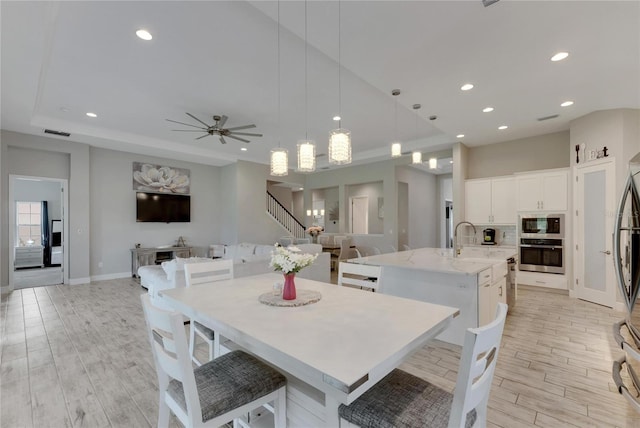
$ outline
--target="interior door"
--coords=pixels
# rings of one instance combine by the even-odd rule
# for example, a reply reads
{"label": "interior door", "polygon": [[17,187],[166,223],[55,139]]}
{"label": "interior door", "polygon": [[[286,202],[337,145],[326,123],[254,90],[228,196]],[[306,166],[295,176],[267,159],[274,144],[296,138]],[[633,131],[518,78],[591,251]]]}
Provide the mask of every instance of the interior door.
{"label": "interior door", "polygon": [[615,302],[615,277],[612,253],[613,213],[615,213],[615,164],[612,160],[592,165],[587,165],[577,168],[577,183],[576,250],[576,277],[577,281],[576,290],[578,298],[606,306],[612,307]]}
{"label": "interior door", "polygon": [[368,234],[368,196],[360,196],[358,197],[351,197],[351,233],[356,234]]}

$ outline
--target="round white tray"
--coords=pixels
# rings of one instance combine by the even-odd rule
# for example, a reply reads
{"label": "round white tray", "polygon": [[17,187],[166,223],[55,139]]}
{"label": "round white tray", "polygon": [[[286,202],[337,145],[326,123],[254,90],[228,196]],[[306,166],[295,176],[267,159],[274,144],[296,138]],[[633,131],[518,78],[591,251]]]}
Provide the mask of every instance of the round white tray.
{"label": "round white tray", "polygon": [[264,304],[271,306],[286,307],[296,307],[311,304],[320,301],[322,296],[320,292],[310,290],[298,289],[296,291],[296,299],[292,300],[283,300],[282,295],[275,295],[271,292],[265,293],[259,296],[259,301]]}

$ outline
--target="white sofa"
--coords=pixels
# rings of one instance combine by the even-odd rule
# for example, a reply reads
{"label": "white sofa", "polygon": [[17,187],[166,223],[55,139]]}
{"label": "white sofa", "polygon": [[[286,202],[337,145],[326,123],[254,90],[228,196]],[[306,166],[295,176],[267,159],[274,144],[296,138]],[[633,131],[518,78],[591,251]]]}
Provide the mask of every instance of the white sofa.
{"label": "white sofa", "polygon": [[[153,303],[160,307],[165,307],[161,299],[157,299],[158,294],[161,290],[185,286],[184,264],[211,261],[209,258],[190,257],[192,258],[178,258],[164,262],[160,265],[141,266],[138,271],[142,286],[147,289]],[[223,258],[234,260],[234,278],[242,277],[271,272],[274,270],[269,266],[273,246],[247,243],[225,246]],[[322,253],[322,245],[310,244],[302,244],[297,246],[302,252],[316,254],[320,254],[313,264],[299,272],[297,276],[324,282],[330,282],[330,253]]]}

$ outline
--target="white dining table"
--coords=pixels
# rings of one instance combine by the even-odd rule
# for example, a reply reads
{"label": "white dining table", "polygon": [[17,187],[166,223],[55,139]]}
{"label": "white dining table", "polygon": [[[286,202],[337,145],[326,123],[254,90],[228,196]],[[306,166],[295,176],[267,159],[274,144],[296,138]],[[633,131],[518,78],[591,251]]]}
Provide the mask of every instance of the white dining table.
{"label": "white dining table", "polygon": [[445,329],[459,313],[456,308],[386,295],[299,278],[295,281],[298,290],[310,290],[320,292],[322,296],[320,301],[308,305],[295,307],[280,307],[263,304],[259,300],[260,294],[272,292],[274,283],[283,281],[282,275],[271,273],[182,288],[162,290],[159,297],[182,314],[205,325],[284,372],[289,378],[287,398],[287,415],[289,425],[338,427],[338,407],[342,403],[349,404],[401,363],[409,356]]}

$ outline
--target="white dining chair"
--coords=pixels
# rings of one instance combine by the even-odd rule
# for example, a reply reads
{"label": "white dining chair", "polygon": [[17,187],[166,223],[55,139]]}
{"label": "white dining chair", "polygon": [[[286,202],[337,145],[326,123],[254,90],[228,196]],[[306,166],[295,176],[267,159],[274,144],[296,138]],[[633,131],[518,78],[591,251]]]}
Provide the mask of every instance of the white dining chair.
{"label": "white dining chair", "polygon": [[366,265],[362,264],[341,262],[339,263],[338,276],[338,285],[342,287],[346,285],[369,289],[373,291],[379,290],[381,285],[382,267],[380,266]]}
{"label": "white dining chair", "polygon": [[331,242],[331,236],[324,235],[320,235],[318,238],[318,244],[323,245],[329,245]]}
{"label": "white dining chair", "polygon": [[420,378],[397,368],[348,406],[343,404],[338,408],[342,426],[379,427],[450,427],[468,428],[470,427],[486,427],[487,405],[508,307],[503,303],[499,303],[496,318],[490,323],[481,327],[467,329],[454,393],[452,394]]}
{"label": "white dining chair", "polygon": [[296,239],[292,236],[284,236],[280,238],[279,238],[278,242],[280,245],[281,246],[286,247],[290,245],[294,244],[295,240]]}
{"label": "white dining chair", "polygon": [[218,427],[234,420],[234,428],[238,420],[249,412],[262,406],[268,405],[274,408],[275,427],[282,428],[286,427],[286,378],[279,372],[247,353],[237,350],[206,363],[194,370],[192,366],[187,344],[182,315],[177,312],[167,311],[152,305],[148,294],[142,294],[141,298],[158,379],[159,398],[158,427],[169,427],[170,413],[175,415],[185,427]]}
{"label": "white dining chair", "polygon": [[[211,284],[223,280],[232,279],[234,275],[233,259],[217,259],[216,260],[199,263],[186,263],[184,267],[186,287],[201,284]],[[202,365],[201,361],[196,358],[196,336],[200,337],[208,346],[209,354],[209,360],[216,358],[222,354],[230,351],[222,345],[222,339],[219,334],[197,321],[192,319],[190,323],[190,328],[189,349],[192,360],[198,366]]]}

